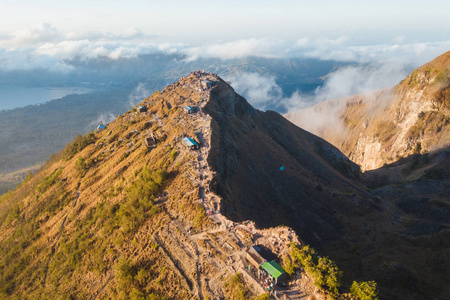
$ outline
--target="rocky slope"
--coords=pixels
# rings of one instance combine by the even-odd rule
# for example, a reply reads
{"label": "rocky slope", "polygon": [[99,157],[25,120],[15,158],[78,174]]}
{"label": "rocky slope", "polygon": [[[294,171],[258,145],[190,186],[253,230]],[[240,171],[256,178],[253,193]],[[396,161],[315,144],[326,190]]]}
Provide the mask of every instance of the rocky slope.
{"label": "rocky slope", "polygon": [[[287,268],[298,263],[290,244],[312,244],[321,253],[310,258],[322,262],[321,268],[332,275],[337,268],[322,256],[330,256],[345,273],[341,293],[347,292],[353,280],[376,280],[383,299],[406,298],[410,299],[443,298],[449,292],[445,280],[450,268],[447,256],[449,228],[448,182],[436,181],[426,189],[415,183],[407,187],[384,188],[370,193],[359,177],[359,168],[329,143],[295,126],[274,112],[261,112],[254,109],[226,83],[214,74],[194,72],[141,102],[148,111],[140,113],[137,107],[108,124],[106,130],[77,138],[60,153],[49,160],[43,169],[16,189],[0,197],[0,297],[7,299],[43,299],[48,298],[97,299],[233,299],[255,298],[265,293],[263,282],[246,269],[245,249],[256,243],[270,249]],[[287,289],[279,289],[293,300],[310,296],[319,299],[331,298],[312,284],[313,273],[306,274],[302,268],[297,268]],[[198,151],[189,150],[181,140],[187,135],[201,143]],[[186,104],[199,109],[190,115],[183,109]],[[143,142],[148,138],[157,143],[149,149]]]}
{"label": "rocky slope", "polygon": [[359,95],[337,100],[326,101],[306,110],[287,114],[286,118],[301,127],[309,130],[335,145],[353,161],[360,165],[363,170],[372,170],[396,161],[403,157],[426,152],[431,152],[450,145],[450,51],[443,54],[431,62],[417,69],[394,88],[375,92],[370,95]]}

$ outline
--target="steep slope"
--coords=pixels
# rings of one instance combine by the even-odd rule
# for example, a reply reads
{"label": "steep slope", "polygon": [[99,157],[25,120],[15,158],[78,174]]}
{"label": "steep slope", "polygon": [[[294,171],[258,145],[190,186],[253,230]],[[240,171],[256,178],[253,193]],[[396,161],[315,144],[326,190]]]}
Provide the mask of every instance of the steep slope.
{"label": "steep slope", "polygon": [[[444,279],[449,276],[450,264],[447,258],[449,227],[448,183],[440,180],[427,188],[416,186],[386,188],[369,193],[359,177],[359,168],[329,143],[293,125],[275,112],[261,112],[254,109],[225,82],[214,74],[194,72],[141,102],[147,110],[136,107],[107,125],[106,130],[77,138],[59,154],[51,158],[43,169],[16,189],[0,198],[0,298],[13,299],[71,298],[76,299],[160,299],[212,299],[253,298],[266,292],[263,281],[247,269],[246,251],[250,245],[260,244],[269,249],[280,259],[280,263],[293,271],[299,260],[290,244],[315,246],[321,254],[308,257],[328,273],[333,283],[338,268],[323,257],[330,256],[345,273],[341,292],[346,292],[354,280],[377,280],[382,299],[402,299],[444,298],[449,289]],[[312,283],[313,274],[297,268],[288,288],[280,290],[294,300],[307,296],[328,300],[333,293],[323,294]],[[191,150],[183,143],[182,137],[190,137],[200,143],[200,150]],[[197,108],[192,115],[183,108],[187,105]],[[413,197],[403,189],[415,191]],[[329,283],[315,283],[322,288]]]}
{"label": "steep slope", "polygon": [[401,157],[433,151],[450,145],[450,51],[443,54],[431,62],[417,69],[394,88],[381,91],[368,95],[359,95],[337,100],[331,100],[306,110],[292,113],[286,115],[287,119],[301,127],[307,129],[334,144],[353,161],[360,165],[363,170],[371,170],[396,161]]}
{"label": "steep slope", "polygon": [[[211,191],[210,185],[214,172],[208,163],[211,148],[218,149],[215,126],[226,120],[211,121],[212,117],[202,112],[216,107],[222,109],[214,113],[226,115],[228,111],[221,99],[232,93],[237,97],[229,86],[215,75],[195,72],[144,100],[142,112],[136,107],[107,125],[106,130],[77,138],[60,153],[49,160],[43,169],[12,192],[3,195],[0,202],[1,231],[0,298],[39,299],[53,297],[80,299],[141,299],[145,297],[152,299],[229,299],[236,293],[247,298],[255,297],[267,291],[255,275],[246,271],[245,248],[255,244],[266,246],[280,258],[288,254],[290,242],[300,243],[295,233],[286,227],[258,231],[250,221],[240,223],[228,219],[219,212],[222,199]],[[320,295],[308,277],[301,278],[285,292],[295,299],[296,295]],[[201,144],[200,151],[191,151],[184,144],[182,137],[191,137]],[[190,115],[184,109],[187,104],[200,110]],[[337,156],[347,163],[349,162],[334,148],[331,157]],[[242,99],[248,111],[256,112]],[[212,87],[205,81],[212,80],[217,84]],[[239,287],[230,286],[230,281],[239,283]],[[143,145],[147,137],[150,148]]]}
{"label": "steep slope", "polygon": [[[260,226],[274,226],[284,224],[299,230],[301,236],[311,242],[320,240],[329,242],[343,229],[336,220],[334,207],[346,207],[351,210],[353,206],[347,201],[338,200],[339,195],[351,195],[358,198],[362,193],[356,180],[351,180],[343,175],[353,178],[359,177],[359,168],[345,157],[334,147],[317,137],[296,127],[274,112],[262,112],[252,109],[243,98],[235,94],[231,87],[221,82],[212,92],[211,99],[204,109],[213,119],[211,126],[213,131],[211,153],[208,159],[213,169],[217,171],[214,188],[224,199],[223,210],[228,217],[241,221],[247,219],[255,220]],[[370,210],[371,202],[362,201],[361,206],[356,209]]]}

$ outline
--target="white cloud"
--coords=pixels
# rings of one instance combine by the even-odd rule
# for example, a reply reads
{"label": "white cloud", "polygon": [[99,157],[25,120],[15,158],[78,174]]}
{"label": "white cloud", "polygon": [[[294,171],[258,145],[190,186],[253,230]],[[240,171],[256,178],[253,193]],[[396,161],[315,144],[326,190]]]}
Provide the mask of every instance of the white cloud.
{"label": "white cloud", "polygon": [[0,32],[0,63],[2,68],[10,70],[15,69],[46,68],[54,70],[70,70],[70,66],[64,67],[66,60],[99,57],[113,59],[136,57],[140,55],[157,52],[186,54],[189,61],[205,58],[233,59],[242,58],[250,56],[283,58],[302,57],[330,60],[354,61],[362,63],[376,63],[393,62],[416,67],[429,61],[450,49],[450,41],[410,43],[404,43],[405,38],[401,35],[394,39],[393,44],[364,45],[355,45],[355,39],[352,35],[340,36],[333,38],[322,38],[300,37],[293,41],[273,38],[254,38],[192,46],[180,43],[154,43],[154,36],[144,32],[138,28],[128,28],[121,32],[109,33],[95,31],[75,32],[61,32],[50,23],[40,23],[28,28],[7,34]]}
{"label": "white cloud", "polygon": [[[385,64],[353,67],[346,67],[327,76],[323,85],[315,91],[313,95],[302,95],[298,93],[294,93],[291,97],[283,100],[283,104],[288,111],[287,118],[302,127],[302,128],[320,136],[324,136],[323,128],[333,128],[334,135],[346,135],[346,129],[339,115],[345,102],[335,100],[354,95],[363,95],[368,99],[376,99],[372,97],[378,96],[377,101],[372,104],[367,106],[369,113],[373,113],[378,110],[383,108],[391,98],[390,92],[386,93],[381,96],[376,92],[382,89],[392,87],[399,83],[407,74],[404,69],[402,64],[386,63]],[[317,107],[313,109],[302,110],[318,103],[322,103]]]}
{"label": "white cloud", "polygon": [[20,30],[14,33],[11,42],[16,45],[30,45],[38,43],[43,43],[53,41],[59,38],[60,36],[59,32],[54,26],[49,23],[40,23],[22,30]]}
{"label": "white cloud", "polygon": [[321,87],[317,88],[313,95],[303,95],[297,92],[293,94],[290,98],[284,99],[283,104],[286,109],[290,112],[303,109],[326,100],[334,100],[348,96],[360,94],[369,95],[378,90],[395,86],[397,84],[406,77],[407,73],[404,68],[404,65],[399,63],[385,63],[382,64],[352,67],[346,67],[328,75],[325,79],[324,83]]}
{"label": "white cloud", "polygon": [[390,87],[395,85],[405,78],[407,74],[401,64],[388,63],[381,65],[374,65],[362,67],[346,67],[332,74],[326,78],[324,85],[315,92],[316,97],[319,101],[329,99],[335,99],[351,95],[360,94],[366,94],[383,88]]}
{"label": "white cloud", "polygon": [[297,40],[295,44],[295,45],[299,47],[303,47],[307,46],[310,42],[309,38],[302,38],[298,40]]}
{"label": "white cloud", "polygon": [[407,75],[403,64],[386,63],[386,64],[351,67],[346,67],[328,75],[325,79],[323,85],[312,94],[303,94],[297,91],[288,97],[283,96],[281,87],[278,85],[274,76],[246,72],[242,73],[237,73],[224,78],[229,81],[235,90],[245,98],[255,107],[262,110],[275,107],[283,107],[289,112],[307,108],[323,101],[337,99],[352,95],[362,94],[369,95],[378,90],[396,85]]}
{"label": "white cloud", "polygon": [[223,59],[228,59],[241,58],[250,56],[269,57],[282,57],[285,52],[285,41],[274,39],[263,38],[261,39],[251,38],[253,39],[245,39],[229,42],[209,44],[197,47],[192,47],[187,49],[186,52],[188,55],[188,60],[195,60],[199,58],[208,58],[213,57]]}
{"label": "white cloud", "polygon": [[71,57],[89,55],[90,50],[92,50],[92,44],[87,40],[78,40],[76,41],[65,41],[57,43],[46,43],[38,47],[37,48],[34,53],[39,56],[40,55],[50,56],[55,57],[59,57],[65,59]]}
{"label": "white cloud", "polygon": [[100,114],[99,114],[97,118],[91,122],[89,123],[89,127],[95,127],[99,125],[100,124],[107,124],[114,120],[115,118],[115,116],[110,112],[104,112]]}
{"label": "white cloud", "polygon": [[251,73],[245,72],[243,73],[238,73],[227,77],[226,80],[231,81],[231,84],[238,94],[242,95],[245,98],[255,107],[263,110],[278,103],[282,97],[282,89],[277,84],[274,76],[267,76],[257,73]]}
{"label": "white cloud", "polygon": [[132,107],[143,101],[143,100],[151,95],[151,91],[147,88],[146,87],[144,83],[139,83],[133,91],[132,91],[128,97],[128,100],[131,107]]}

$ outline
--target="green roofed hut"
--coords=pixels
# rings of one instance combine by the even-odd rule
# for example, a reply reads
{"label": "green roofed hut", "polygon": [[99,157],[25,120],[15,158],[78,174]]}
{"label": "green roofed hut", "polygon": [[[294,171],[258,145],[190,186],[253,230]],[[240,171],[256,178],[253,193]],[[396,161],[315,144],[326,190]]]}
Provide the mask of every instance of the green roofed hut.
{"label": "green roofed hut", "polygon": [[199,148],[199,144],[193,140],[193,139],[189,137],[186,137],[182,139],[185,144],[192,150],[198,150]]}
{"label": "green roofed hut", "polygon": [[264,262],[261,266],[264,270],[268,272],[274,279],[276,283],[276,284],[280,284],[284,281],[285,281],[287,274],[282,268],[279,264],[273,261],[269,261],[271,262]]}

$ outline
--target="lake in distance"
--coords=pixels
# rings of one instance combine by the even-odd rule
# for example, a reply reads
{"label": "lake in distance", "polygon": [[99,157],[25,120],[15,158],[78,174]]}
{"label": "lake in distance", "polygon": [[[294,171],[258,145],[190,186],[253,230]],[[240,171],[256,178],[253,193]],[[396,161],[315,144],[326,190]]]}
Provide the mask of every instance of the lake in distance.
{"label": "lake in distance", "polygon": [[54,99],[58,99],[70,94],[85,94],[94,91],[93,89],[80,87],[29,87],[17,85],[5,84],[0,84],[0,110],[7,110],[30,105],[34,105],[46,102]]}

